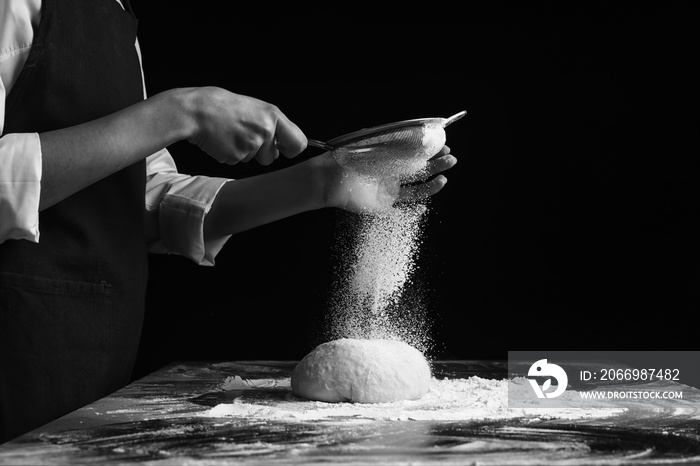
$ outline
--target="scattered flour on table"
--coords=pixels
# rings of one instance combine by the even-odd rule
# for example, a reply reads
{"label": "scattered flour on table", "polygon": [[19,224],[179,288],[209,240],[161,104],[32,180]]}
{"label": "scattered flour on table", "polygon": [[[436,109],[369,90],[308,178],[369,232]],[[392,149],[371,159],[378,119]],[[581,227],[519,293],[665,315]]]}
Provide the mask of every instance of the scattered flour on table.
{"label": "scattered flour on table", "polygon": [[[592,400],[582,403],[577,391],[567,391],[563,396],[575,401],[576,408],[508,408],[508,380],[483,379],[475,376],[467,379],[432,379],[429,392],[420,399],[386,403],[367,404],[318,402],[304,400],[293,395],[290,388],[290,379],[268,379],[246,380],[236,376],[227,378],[219,387],[221,391],[240,390],[241,394],[231,403],[222,403],[201,414],[208,417],[242,417],[266,420],[331,420],[335,418],[352,419],[359,422],[378,420],[432,420],[436,421],[467,420],[494,420],[516,418],[547,419],[579,419],[608,417],[622,413],[625,409],[606,407]],[[522,390],[532,390],[523,379]]]}

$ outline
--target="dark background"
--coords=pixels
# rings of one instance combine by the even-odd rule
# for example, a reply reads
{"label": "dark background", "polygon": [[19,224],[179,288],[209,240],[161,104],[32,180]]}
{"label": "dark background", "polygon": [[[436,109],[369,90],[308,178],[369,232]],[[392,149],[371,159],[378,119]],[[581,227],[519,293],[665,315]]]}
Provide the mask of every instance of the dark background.
{"label": "dark background", "polygon": [[[693,64],[697,58],[689,40],[698,20],[689,2],[434,2],[381,9],[375,4],[352,3],[272,6],[221,2],[179,3],[162,0],[131,0],[137,16],[148,91],[152,94],[173,87],[215,85],[276,104],[312,138],[324,140],[371,125],[412,118],[450,115],[465,108],[469,115],[448,129],[448,144],[460,162],[449,172],[447,188],[432,199],[418,275],[433,320],[434,358],[505,359],[509,350],[537,349],[570,350],[686,350],[695,346],[697,328],[690,319],[697,314],[700,295],[699,164],[697,158]],[[325,310],[333,272],[333,239],[347,213],[332,209],[310,212],[232,237],[212,267],[199,267],[177,256],[152,256],[147,315],[136,377],[174,360],[299,359],[313,348]],[[256,163],[222,166],[185,141],[169,147],[182,172],[240,178],[280,168],[320,153],[311,149],[292,162],[281,158],[270,168]]]}

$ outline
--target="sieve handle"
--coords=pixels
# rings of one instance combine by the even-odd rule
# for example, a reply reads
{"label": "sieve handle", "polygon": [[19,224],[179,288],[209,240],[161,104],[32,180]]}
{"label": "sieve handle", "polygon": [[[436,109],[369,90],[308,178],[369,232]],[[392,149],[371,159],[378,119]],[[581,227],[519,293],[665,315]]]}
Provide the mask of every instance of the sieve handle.
{"label": "sieve handle", "polygon": [[334,150],[334,147],[333,147],[327,143],[318,140],[312,139],[308,139],[308,145],[330,151]]}
{"label": "sieve handle", "polygon": [[463,110],[445,119],[443,127],[444,126],[445,127],[455,122],[463,117],[467,114],[467,110]]}

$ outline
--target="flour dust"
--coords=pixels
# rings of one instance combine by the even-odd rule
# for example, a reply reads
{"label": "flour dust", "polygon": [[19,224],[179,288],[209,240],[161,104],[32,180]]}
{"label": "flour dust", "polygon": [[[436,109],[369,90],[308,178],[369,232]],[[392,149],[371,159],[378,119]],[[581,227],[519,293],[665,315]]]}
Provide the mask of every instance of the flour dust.
{"label": "flour dust", "polygon": [[338,225],[342,233],[337,236],[335,281],[331,295],[329,312],[324,330],[326,340],[345,338],[370,339],[399,339],[425,353],[431,348],[430,322],[421,285],[414,279],[423,237],[423,227],[427,217],[428,207],[426,201],[396,206],[369,213],[353,214]]}

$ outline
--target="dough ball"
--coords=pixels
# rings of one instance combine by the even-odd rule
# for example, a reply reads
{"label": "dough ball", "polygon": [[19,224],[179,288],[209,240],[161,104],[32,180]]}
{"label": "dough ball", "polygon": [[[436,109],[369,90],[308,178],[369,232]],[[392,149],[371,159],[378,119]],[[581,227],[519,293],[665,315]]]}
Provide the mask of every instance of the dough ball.
{"label": "dough ball", "polygon": [[402,341],[375,339],[340,339],[321,344],[304,357],[292,372],[291,385],[294,394],[312,400],[331,402],[379,403],[421,398],[429,389],[431,378],[430,366],[420,351]]}

